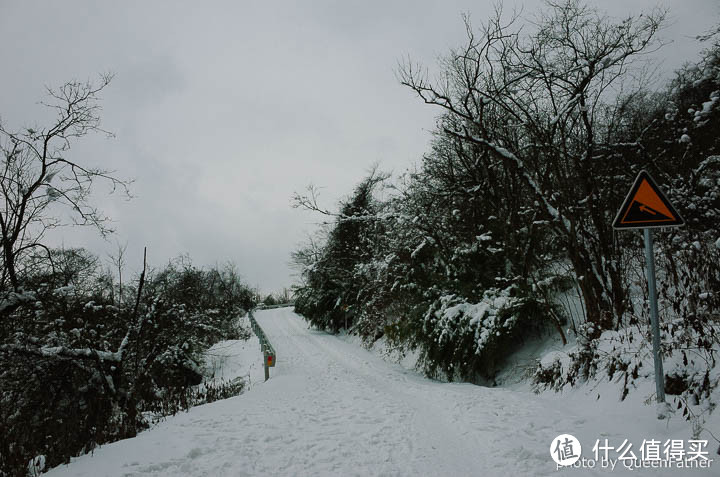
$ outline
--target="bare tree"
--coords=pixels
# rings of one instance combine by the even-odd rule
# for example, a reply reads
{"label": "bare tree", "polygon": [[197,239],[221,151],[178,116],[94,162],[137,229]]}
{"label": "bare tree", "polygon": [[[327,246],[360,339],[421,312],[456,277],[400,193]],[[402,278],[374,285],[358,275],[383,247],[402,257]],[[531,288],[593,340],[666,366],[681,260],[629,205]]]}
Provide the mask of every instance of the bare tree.
{"label": "bare tree", "polygon": [[615,22],[575,0],[547,1],[548,8],[526,33],[517,25],[517,15],[505,22],[500,8],[477,36],[469,20],[464,18],[468,40],[464,48],[452,51],[442,62],[443,73],[436,80],[429,80],[427,71],[408,61],[401,65],[399,76],[402,83],[415,91],[424,102],[442,107],[441,129],[444,134],[481,149],[485,168],[500,168],[523,183],[530,199],[550,225],[561,247],[565,247],[580,284],[589,319],[597,333],[622,316],[628,304],[621,256],[612,234],[611,221],[616,198],[607,196],[606,178],[623,173],[622,151],[627,148],[642,149],[642,135],[629,141],[619,137],[616,123],[622,107],[619,90],[633,62],[659,45],[655,37],[666,14],[661,11]]}
{"label": "bare tree", "polygon": [[[0,122],[0,194],[0,244],[2,259],[0,287],[4,288],[8,285],[17,292],[19,288],[18,266],[31,250],[42,249],[51,254],[42,240],[49,229],[69,224],[94,226],[103,234],[109,233],[108,220],[89,200],[93,184],[99,180],[108,182],[114,191],[118,188],[129,197],[129,181],[119,179],[109,170],[88,166],[69,158],[71,145],[78,139],[91,133],[111,134],[101,128],[100,118],[99,93],[111,82],[112,76],[106,73],[97,83],[70,81],[56,89],[48,88],[49,101],[40,103],[56,113],[54,121],[48,127],[29,127],[15,131]],[[65,206],[70,211],[69,220],[64,221],[50,210],[57,204]]]}
{"label": "bare tree", "polygon": [[123,246],[117,241],[117,254],[109,256],[110,260],[117,270],[118,276],[118,302],[121,303],[123,299],[123,279],[122,274],[125,264],[125,257],[127,249],[127,242]]}

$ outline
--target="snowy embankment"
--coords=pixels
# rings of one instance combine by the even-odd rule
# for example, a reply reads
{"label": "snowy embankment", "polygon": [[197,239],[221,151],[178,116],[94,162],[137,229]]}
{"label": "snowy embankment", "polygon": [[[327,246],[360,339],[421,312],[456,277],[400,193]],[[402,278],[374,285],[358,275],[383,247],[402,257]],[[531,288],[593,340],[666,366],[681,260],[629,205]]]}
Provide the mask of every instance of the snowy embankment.
{"label": "snowy embankment", "polygon": [[[645,439],[689,439],[689,423],[679,418],[657,421],[654,408],[642,402],[652,389],[638,389],[622,402],[608,390],[579,391],[559,395],[551,392],[539,395],[523,391],[433,381],[383,359],[357,345],[308,328],[305,322],[288,308],[258,312],[256,316],[279,354],[269,382],[257,384],[243,395],[190,409],[133,438],[107,445],[49,472],[49,476],[241,476],[248,475],[303,476],[312,475],[503,476],[507,475],[548,476],[557,471],[548,449],[556,436],[569,432],[583,444],[582,458],[590,458],[596,439],[608,439],[610,445],[619,446],[626,440],[634,444],[634,453]],[[677,471],[649,468],[632,471],[631,475],[676,475]],[[597,467],[593,469],[565,469],[583,475],[608,475],[610,470]],[[688,475],[717,475],[717,468],[687,470]],[[617,467],[613,474],[631,473]],[[717,444],[709,444],[712,459]]]}
{"label": "snowy embankment", "polygon": [[206,352],[205,373],[208,378],[207,382],[217,385],[240,378],[245,381],[246,391],[262,381],[264,377],[262,358],[256,338],[252,336],[249,341],[239,340],[230,340],[222,341],[214,345]]}

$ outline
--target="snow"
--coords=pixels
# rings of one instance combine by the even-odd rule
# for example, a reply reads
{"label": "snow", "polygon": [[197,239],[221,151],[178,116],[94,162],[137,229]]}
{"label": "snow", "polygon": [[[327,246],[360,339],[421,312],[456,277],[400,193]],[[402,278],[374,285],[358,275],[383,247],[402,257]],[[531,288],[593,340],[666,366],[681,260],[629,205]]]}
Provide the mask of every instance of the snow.
{"label": "snow", "polygon": [[414,259],[421,250],[423,249],[427,242],[425,241],[427,240],[422,240],[420,244],[418,246],[411,254],[411,258]]}
{"label": "snow", "polygon": [[45,467],[46,463],[46,459],[44,455],[40,455],[32,459],[31,460],[28,465],[28,473],[27,471],[29,477],[37,477],[42,474],[41,470]]}
{"label": "snow", "polygon": [[[553,475],[557,468],[547,450],[555,437],[566,432],[578,438],[583,447],[582,457],[590,457],[596,439],[607,439],[617,447],[626,439],[635,444],[635,452],[644,439],[690,439],[689,423],[675,416],[662,421],[656,420],[656,407],[643,403],[653,391],[651,382],[645,382],[622,403],[617,398],[617,384],[606,382],[593,387],[574,389],[562,394],[548,393],[537,395],[522,391],[429,380],[397,364],[393,364],[349,341],[308,328],[305,322],[288,307],[256,312],[256,317],[278,352],[277,364],[266,383],[258,383],[241,396],[197,407],[171,418],[136,437],[104,446],[46,474],[50,476],[205,476],[406,475],[410,476],[451,475],[508,475],[541,476]],[[232,362],[235,352],[228,352],[223,366],[241,373],[242,362]],[[662,470],[649,468],[633,470],[632,475],[665,475]],[[597,468],[580,470],[578,475],[608,475],[608,469]],[[717,475],[717,469],[693,469],[692,476]],[[713,459],[717,442],[707,448]],[[262,359],[257,351],[255,364]]]}
{"label": "snow", "polygon": [[205,354],[205,364],[203,373],[211,383],[219,384],[223,381],[231,381],[237,378],[244,378],[249,389],[264,380],[264,374],[262,356],[257,338],[253,336],[249,341],[239,340],[228,340],[219,342],[210,348]]}
{"label": "snow", "polygon": [[54,290],[54,293],[58,295],[68,295],[74,293],[75,289],[74,285],[68,285],[66,286],[60,287]]}
{"label": "snow", "polygon": [[12,344],[0,345],[0,350],[22,354],[30,354],[38,356],[51,358],[56,357],[87,358],[99,358],[104,361],[117,362],[121,361],[118,353],[111,352],[87,348],[75,349],[62,346],[44,346],[40,347],[16,345]]}
{"label": "snow", "polygon": [[9,292],[4,299],[0,300],[0,313],[20,303],[25,303],[37,300],[34,292]]}
{"label": "snow", "polygon": [[543,367],[547,367],[552,366],[555,362],[559,362],[562,366],[566,370],[570,363],[570,358],[566,352],[557,350],[546,353],[541,359],[540,362]]}

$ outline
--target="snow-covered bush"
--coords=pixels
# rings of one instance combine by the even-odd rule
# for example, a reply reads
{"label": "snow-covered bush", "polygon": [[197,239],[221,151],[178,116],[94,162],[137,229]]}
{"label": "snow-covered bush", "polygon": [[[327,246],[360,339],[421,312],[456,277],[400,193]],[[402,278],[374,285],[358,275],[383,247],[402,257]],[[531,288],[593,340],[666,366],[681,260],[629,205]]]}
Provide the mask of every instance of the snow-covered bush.
{"label": "snow-covered bush", "polygon": [[477,303],[470,303],[461,297],[454,295],[443,295],[431,305],[423,318],[421,335],[416,338],[421,352],[421,362],[429,375],[440,375],[449,379],[475,380],[479,377],[491,381],[499,363],[509,352],[514,349],[522,338],[531,334],[531,330],[538,328],[533,323],[536,317],[533,308],[536,304],[529,298],[516,296],[515,286],[503,290],[493,289],[486,290],[481,300]]}
{"label": "snow-covered bush", "polygon": [[126,284],[127,295],[124,299],[113,292],[113,278],[101,270],[97,258],[82,250],[53,251],[54,262],[33,263],[31,274],[21,275],[24,291],[6,291],[0,299],[0,435],[0,474],[25,476],[30,459],[42,455],[44,464],[54,466],[99,444],[134,435],[147,425],[143,413],[170,414],[192,405],[242,391],[243,383],[228,383],[206,390],[201,397],[193,388],[201,379],[202,352],[220,339],[249,339],[249,330],[237,326],[238,317],[253,305],[252,294],[231,268],[201,270],[184,261],[178,261],[159,271],[145,276],[143,289]]}
{"label": "snow-covered bush", "polygon": [[[650,333],[647,322],[640,325],[615,331],[607,330],[599,337],[578,345],[566,351],[549,353],[538,361],[533,379],[536,392],[548,389],[559,391],[586,381],[609,380],[618,383],[618,397],[623,401],[640,383],[654,380],[654,366]],[[703,418],[716,407],[720,389],[720,367],[716,366],[720,347],[716,344],[706,347],[703,342],[705,335],[694,330],[691,325],[679,319],[665,325],[662,330],[662,353],[665,376],[664,387],[667,401],[675,408],[682,410],[682,416],[701,425]],[[713,332],[716,336],[720,330],[720,322],[716,321]],[[683,337],[679,337],[680,329]]]}
{"label": "snow-covered bush", "polygon": [[[549,325],[549,303],[539,289],[553,285],[538,270],[549,259],[541,255],[548,246],[545,235],[533,224],[535,216],[528,208],[516,213],[507,212],[506,195],[515,193],[498,187],[482,170],[472,150],[458,150],[452,142],[437,140],[433,154],[426,157],[422,170],[403,179],[402,186],[392,186],[393,194],[383,201],[374,198],[367,179],[357,187],[354,195],[343,205],[335,223],[327,232],[324,242],[315,241],[294,254],[304,280],[296,291],[296,310],[315,326],[335,332],[343,328],[360,335],[368,345],[385,335],[396,349],[420,349],[427,374],[443,374],[452,379],[484,379],[492,375],[496,364],[512,351],[519,335],[517,324],[526,320],[534,325],[522,329],[526,337]],[[477,164],[478,169],[461,176],[449,177],[442,170],[450,160],[459,169],[465,164]],[[477,305],[475,321],[464,312],[443,316],[443,310],[451,304]],[[532,289],[536,275],[539,279],[534,298],[522,291]],[[513,215],[510,221],[498,220],[499,215]],[[488,312],[487,318],[480,316],[480,307]]]}

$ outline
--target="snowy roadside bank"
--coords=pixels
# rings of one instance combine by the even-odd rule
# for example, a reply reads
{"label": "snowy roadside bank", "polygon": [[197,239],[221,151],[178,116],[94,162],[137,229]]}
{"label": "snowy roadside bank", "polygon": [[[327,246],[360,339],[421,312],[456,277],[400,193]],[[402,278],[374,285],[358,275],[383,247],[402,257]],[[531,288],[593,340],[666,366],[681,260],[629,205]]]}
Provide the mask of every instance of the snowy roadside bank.
{"label": "snowy roadside bank", "polygon": [[[193,441],[191,437],[185,436],[182,431],[178,432],[178,428],[191,427],[198,422],[198,417],[215,412],[219,409],[237,406],[237,399],[264,381],[262,354],[256,337],[252,334],[248,340],[223,340],[210,347],[204,354],[205,359],[202,368],[205,379],[203,383],[195,388],[198,394],[212,392],[211,388],[218,388],[242,381],[242,391],[240,395],[195,406],[171,416],[158,417],[149,429],[139,433],[135,438],[121,440],[99,446],[91,453],[72,458],[70,464],[59,466],[49,470],[46,475],[62,475],[73,476],[87,466],[91,469],[86,475],[104,475],[105,469],[112,467],[112,462],[124,455],[123,449],[143,449],[139,452],[133,451],[137,456],[137,462],[144,460],[154,461],[169,453],[179,445],[191,445]],[[240,327],[249,328],[248,316],[243,316],[238,323]],[[148,470],[152,476],[161,470],[162,466],[149,466]],[[196,456],[200,451],[191,449],[189,455]],[[147,446],[141,444],[149,439],[154,444]],[[98,454],[104,456],[102,461],[95,459]],[[131,473],[121,475],[136,475]]]}
{"label": "snowy roadside bank", "polygon": [[[682,442],[686,447],[690,441],[701,442],[707,459],[720,460],[720,415],[717,411],[709,413],[708,402],[720,402],[720,391],[715,388],[711,399],[690,406],[682,396],[667,394],[667,402],[671,410],[667,420],[658,420],[655,399],[655,386],[649,344],[638,344],[643,338],[638,330],[627,330],[636,336],[633,347],[610,338],[602,339],[600,348],[609,356],[621,354],[638,362],[645,361],[646,367],[640,362],[638,377],[626,383],[619,374],[609,378],[606,373],[599,371],[591,380],[563,386],[560,390],[545,389],[537,394],[531,378],[532,372],[540,362],[545,366],[556,361],[567,367],[568,354],[576,350],[575,342],[563,346],[556,334],[551,334],[532,341],[510,355],[502,369],[498,372],[496,388],[526,394],[528,400],[542,400],[548,402],[548,406],[578,416],[587,415],[590,419],[578,419],[572,428],[564,431],[577,437],[584,444],[591,443],[582,453],[594,455],[592,447],[598,441],[603,445],[610,435],[623,436],[617,438],[614,447],[619,447],[627,439],[624,450],[628,449],[628,444],[633,444],[632,451],[639,459],[646,449],[639,446],[649,441],[660,440],[660,455],[673,452],[669,448]],[[399,366],[407,372],[423,376],[416,366],[419,352],[415,351],[402,355],[390,348],[382,337],[370,347],[364,345],[360,337],[343,333],[337,337],[344,342],[364,349],[392,365]],[[687,372],[688,366],[683,366],[681,356],[677,353],[666,359],[666,374]],[[717,380],[720,373],[720,367],[716,366],[710,371],[710,379]],[[603,423],[602,427],[587,424],[599,418]],[[664,475],[672,470],[661,469],[656,475]]]}
{"label": "snowy roadside bank", "polygon": [[[246,391],[264,380],[262,356],[257,339],[254,335],[247,340],[227,340],[216,343],[204,353],[205,357],[204,373],[206,378],[206,382],[214,384],[231,381],[238,378],[243,378],[246,382]],[[242,317],[244,326],[248,326],[246,317]]]}

